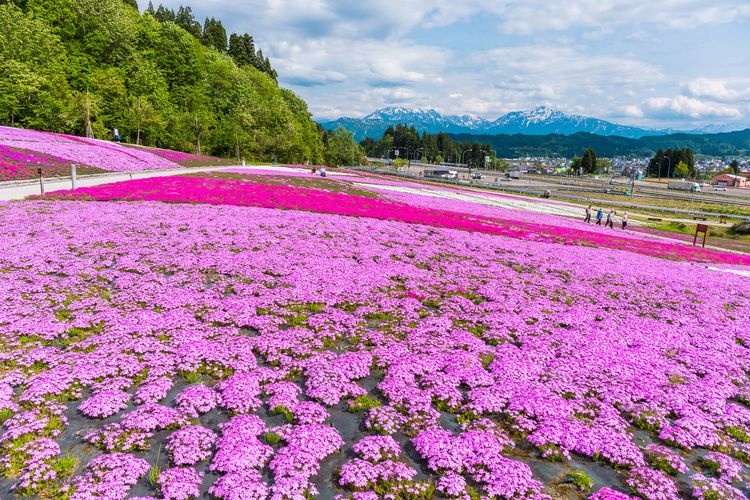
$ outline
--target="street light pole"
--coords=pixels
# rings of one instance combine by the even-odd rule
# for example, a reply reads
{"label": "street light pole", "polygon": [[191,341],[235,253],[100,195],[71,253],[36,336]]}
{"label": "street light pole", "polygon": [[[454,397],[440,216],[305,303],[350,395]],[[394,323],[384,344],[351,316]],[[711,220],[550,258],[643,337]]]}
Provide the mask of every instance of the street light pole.
{"label": "street light pole", "polygon": [[[670,178],[671,161],[671,158],[668,156],[666,156],[662,158],[665,159],[668,161],[668,174],[667,172],[668,182]],[[661,170],[661,164],[660,166],[660,172]],[[663,165],[663,160],[662,163]]]}

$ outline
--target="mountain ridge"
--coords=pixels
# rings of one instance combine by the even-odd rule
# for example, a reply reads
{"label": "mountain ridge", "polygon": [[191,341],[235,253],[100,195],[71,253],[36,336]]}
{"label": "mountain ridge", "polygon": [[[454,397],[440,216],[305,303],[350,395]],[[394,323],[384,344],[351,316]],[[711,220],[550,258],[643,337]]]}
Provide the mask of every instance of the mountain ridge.
{"label": "mountain ridge", "polygon": [[619,124],[600,119],[573,114],[569,115],[545,106],[537,106],[527,110],[509,112],[493,121],[471,115],[444,115],[431,108],[388,107],[377,110],[361,118],[342,117],[336,120],[319,123],[327,130],[333,130],[340,125],[352,132],[356,140],[360,141],[367,137],[379,139],[388,127],[402,124],[415,127],[418,132],[483,135],[547,135],[551,134],[570,135],[583,132],[604,136],[616,136],[634,139],[649,136],[659,136],[677,133],[704,134],[725,131],[714,125],[689,131],[670,129],[650,129]]}

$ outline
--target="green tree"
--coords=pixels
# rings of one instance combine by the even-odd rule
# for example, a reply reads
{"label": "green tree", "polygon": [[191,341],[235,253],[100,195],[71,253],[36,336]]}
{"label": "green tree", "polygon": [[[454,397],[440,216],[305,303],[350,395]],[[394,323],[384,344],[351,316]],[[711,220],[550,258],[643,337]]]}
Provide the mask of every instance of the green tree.
{"label": "green tree", "polygon": [[201,40],[205,46],[214,48],[221,53],[225,53],[227,50],[227,36],[226,31],[221,22],[212,17],[205,20]]}
{"label": "green tree", "polygon": [[338,127],[330,136],[327,142],[327,147],[325,151],[325,160],[328,165],[333,166],[355,165],[359,163],[362,155],[359,145],[354,141],[352,133],[342,127]]}
{"label": "green tree", "polygon": [[674,170],[674,175],[675,177],[684,178],[688,176],[690,172],[688,165],[684,161],[680,161],[676,166]]}
{"label": "green tree", "polygon": [[160,4],[154,14],[154,18],[160,22],[164,23],[169,22],[174,22],[176,18],[176,13],[172,10],[167,8]]}
{"label": "green tree", "polygon": [[585,151],[581,159],[581,164],[580,166],[583,171],[588,174],[592,174],[597,172],[597,160],[596,155],[592,148],[588,147]]}
{"label": "green tree", "polygon": [[0,58],[0,121],[11,125],[20,124],[25,126],[41,128],[64,129],[69,111],[73,104],[66,78],[67,54],[62,42],[44,22],[25,13],[13,5],[0,5],[0,47],[2,51]]}
{"label": "green tree", "polygon": [[251,65],[256,66],[256,55],[253,37],[246,33],[242,35],[233,34],[230,35],[228,49],[228,54],[235,62],[239,66],[244,66]]}
{"label": "green tree", "polygon": [[740,171],[740,165],[737,159],[733,159],[730,163],[729,167],[731,171],[734,175],[738,175]]}
{"label": "green tree", "polygon": [[200,39],[202,34],[201,25],[194,17],[191,7],[187,6],[186,7],[180,6],[175,17],[175,23],[189,33],[196,39]]}
{"label": "green tree", "polygon": [[608,173],[611,171],[612,167],[612,163],[609,159],[600,157],[596,159],[596,164],[597,172],[604,172]]}
{"label": "green tree", "polygon": [[123,3],[133,8],[134,8],[137,12],[138,8],[137,0],[123,0]]}
{"label": "green tree", "polygon": [[582,171],[582,158],[578,156],[574,156],[571,161],[570,165],[570,169],[573,174],[575,175],[579,175]]}

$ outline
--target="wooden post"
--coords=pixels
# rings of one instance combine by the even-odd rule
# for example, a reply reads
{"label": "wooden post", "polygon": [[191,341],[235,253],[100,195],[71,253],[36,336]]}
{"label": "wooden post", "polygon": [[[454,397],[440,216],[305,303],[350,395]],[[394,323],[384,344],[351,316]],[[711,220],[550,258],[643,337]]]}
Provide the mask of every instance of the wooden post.
{"label": "wooden post", "polygon": [[702,231],[703,235],[702,247],[705,248],[706,241],[708,229],[708,226],[704,224],[697,224],[695,233],[694,238],[693,246],[696,246],[698,234]]}

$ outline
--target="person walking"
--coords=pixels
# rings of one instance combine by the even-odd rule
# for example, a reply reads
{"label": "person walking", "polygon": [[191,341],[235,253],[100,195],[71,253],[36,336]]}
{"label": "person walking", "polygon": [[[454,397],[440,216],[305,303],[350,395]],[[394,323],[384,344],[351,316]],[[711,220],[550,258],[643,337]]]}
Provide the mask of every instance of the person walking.
{"label": "person walking", "polygon": [[609,226],[607,227],[613,228],[613,219],[615,214],[616,216],[616,211],[613,209],[611,209],[607,216],[605,223],[605,227]]}
{"label": "person walking", "polygon": [[601,208],[599,208],[596,215],[596,221],[597,219],[596,225],[601,226],[603,218],[603,209]]}
{"label": "person walking", "polygon": [[628,216],[627,212],[624,212],[622,218],[622,229],[625,230],[628,223]]}
{"label": "person walking", "polygon": [[589,205],[585,210],[585,217],[584,222],[591,224],[591,205]]}
{"label": "person walking", "polygon": [[117,128],[114,128],[113,130],[113,134],[115,142],[121,142],[121,138],[119,132]]}

